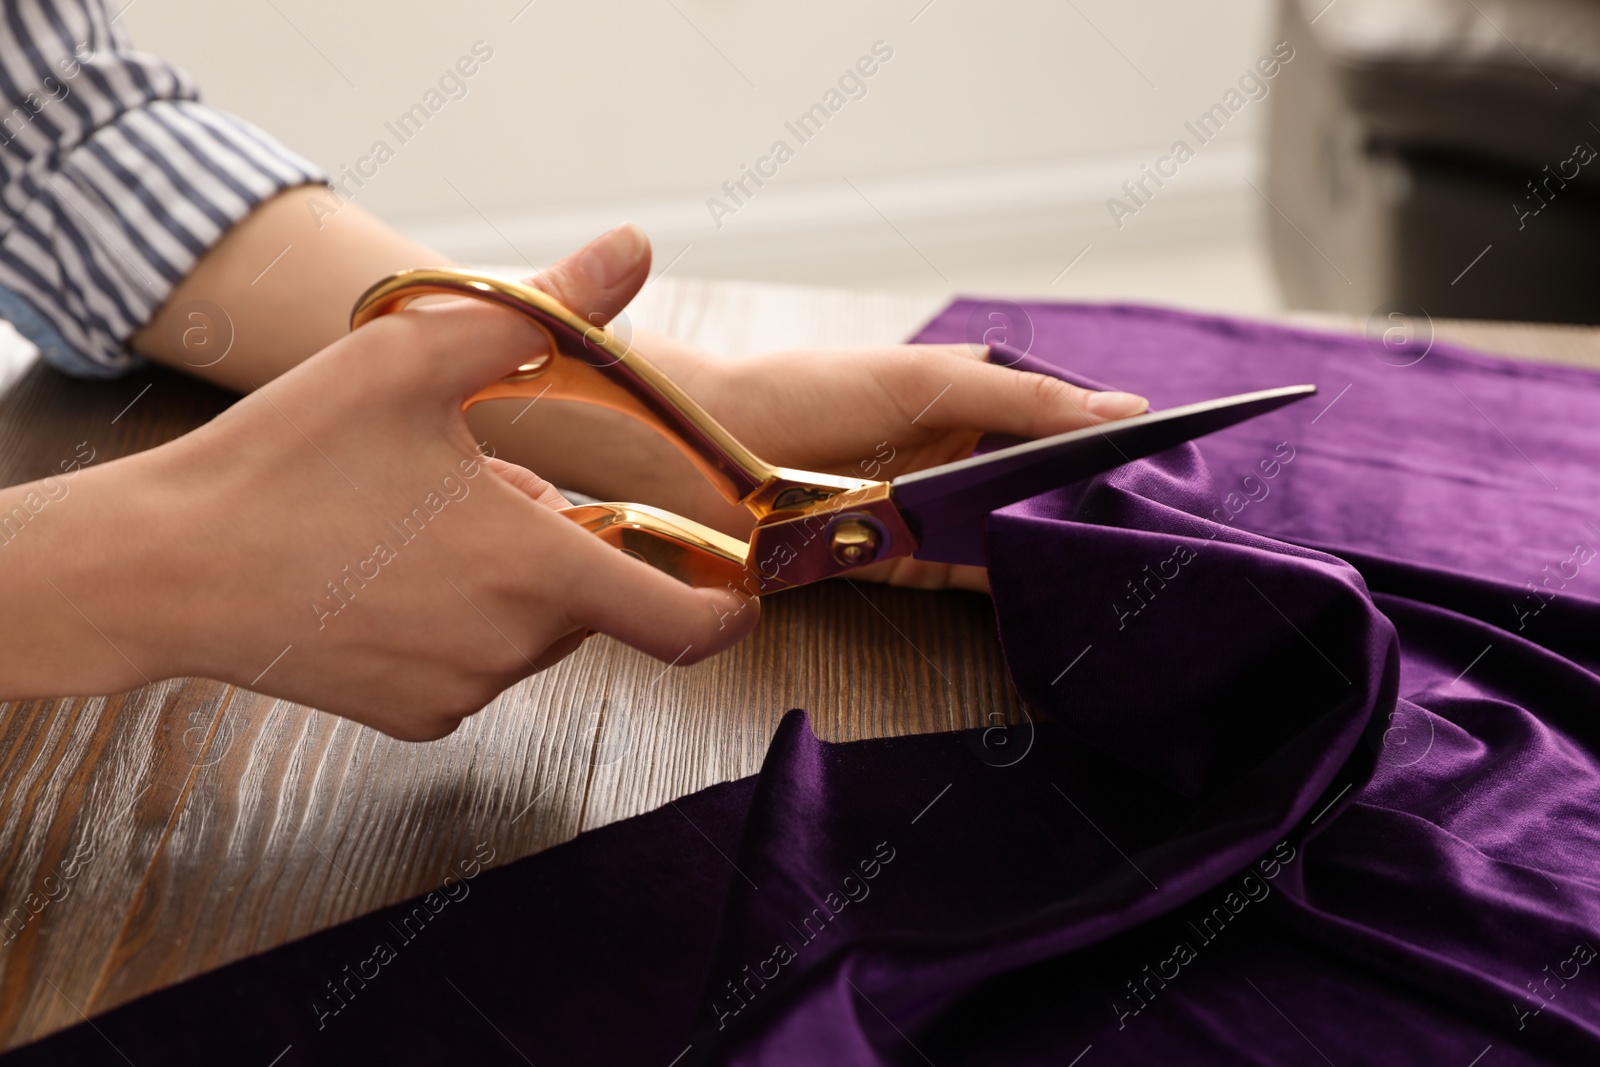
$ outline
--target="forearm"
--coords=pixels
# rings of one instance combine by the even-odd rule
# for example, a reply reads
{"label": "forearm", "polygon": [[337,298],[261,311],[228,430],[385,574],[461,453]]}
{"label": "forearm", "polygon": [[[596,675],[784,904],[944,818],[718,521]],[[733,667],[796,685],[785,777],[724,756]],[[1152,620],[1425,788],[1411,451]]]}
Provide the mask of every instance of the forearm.
{"label": "forearm", "polygon": [[[359,294],[378,279],[403,268],[449,265],[451,260],[399,234],[349,201],[335,213],[311,210],[313,202],[333,203],[332,193],[317,186],[301,186],[267,201],[227,233],[188,273],[151,320],[131,339],[134,350],[155,360],[241,393],[263,385],[347,333],[351,308]],[[217,308],[227,318],[215,322]]]}

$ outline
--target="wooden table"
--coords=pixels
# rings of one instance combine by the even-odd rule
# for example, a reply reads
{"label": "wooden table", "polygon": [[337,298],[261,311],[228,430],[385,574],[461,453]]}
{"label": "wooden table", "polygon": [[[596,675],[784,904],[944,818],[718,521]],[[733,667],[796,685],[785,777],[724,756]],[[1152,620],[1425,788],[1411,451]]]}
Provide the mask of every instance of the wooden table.
{"label": "wooden table", "polygon": [[[1023,712],[1006,679],[988,601],[971,594],[926,594],[835,581],[769,600],[758,633],[734,651],[693,667],[673,670],[606,639],[594,640],[558,667],[512,688],[445,741],[411,745],[312,710],[207,680],[172,680],[116,696],[16,703],[0,707],[0,1047],[14,1047],[168,984],[433,888],[482,841],[505,863],[715,783],[755,773],[780,716],[791,707],[808,708],[818,735],[831,741],[1016,722]],[[157,445],[215,416],[231,397],[174,374],[150,370],[111,384],[75,382],[34,366],[0,398],[0,485],[41,478],[86,440],[102,461]],[[790,346],[882,343],[901,339],[942,305],[943,297],[890,296],[677,280],[653,281],[629,312],[635,325],[663,330],[732,356]],[[1600,334],[1590,329],[1442,322],[1439,335],[1495,351],[1600,366]],[[1321,316],[1313,322],[1334,329],[1361,325]]]}

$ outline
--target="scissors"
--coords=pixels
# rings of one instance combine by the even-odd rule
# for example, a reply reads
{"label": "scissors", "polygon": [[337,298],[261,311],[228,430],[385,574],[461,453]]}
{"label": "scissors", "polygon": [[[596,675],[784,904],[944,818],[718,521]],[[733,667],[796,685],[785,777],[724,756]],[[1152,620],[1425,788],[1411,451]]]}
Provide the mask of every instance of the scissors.
{"label": "scissors", "polygon": [[1253,418],[1317,393],[1315,385],[1297,385],[1226,397],[1101,424],[992,451],[884,481],[774,467],[751,452],[644,356],[608,330],[591,324],[539,289],[482,273],[451,269],[419,269],[399,272],[368,288],[352,310],[352,330],[427,295],[456,295],[479,299],[522,313],[547,335],[550,348],[463,402],[463,410],[490,399],[548,397],[605,406],[649,425],[679,449],[728,502],[748,508],[757,521],[747,542],[659,508],[633,503],[594,503],[563,508],[559,512],[608,543],[693,586],[728,586],[748,595],[761,595],[815,582],[888,559],[901,558],[984,566],[983,528],[989,512]]}

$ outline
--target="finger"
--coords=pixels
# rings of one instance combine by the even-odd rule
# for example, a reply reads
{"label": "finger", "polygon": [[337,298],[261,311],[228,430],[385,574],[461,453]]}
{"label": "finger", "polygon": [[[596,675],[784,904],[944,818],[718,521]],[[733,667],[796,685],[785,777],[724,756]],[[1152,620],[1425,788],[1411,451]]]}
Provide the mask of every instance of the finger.
{"label": "finger", "polygon": [[[553,510],[571,506],[571,502],[564,497],[554,485],[525,468],[494,457],[484,457],[483,464],[495,474],[540,504]],[[579,628],[570,632],[547,647],[534,661],[535,671],[542,671],[559,662],[575,651],[594,631],[587,628]]]}
{"label": "finger", "polygon": [[572,506],[570,502],[552,484],[525,468],[494,457],[484,457],[482,463],[492,472],[537,502],[554,510]]}
{"label": "finger", "polygon": [[732,646],[749,634],[759,620],[759,601],[728,587],[695,588],[685,584],[573,527],[585,541],[567,567],[566,603],[569,616],[576,625],[605,633],[668,664],[689,665]]}
{"label": "finger", "polygon": [[527,283],[548,293],[591,324],[604,326],[637,294],[647,278],[651,261],[649,238],[636,226],[629,223],[603,234],[575,253],[528,279]]}
{"label": "finger", "polygon": [[1032,438],[1042,437],[1142,413],[1148,409],[1148,402],[1143,396],[1117,391],[1094,391],[1048,376],[976,361],[961,352],[944,349],[923,352],[906,363],[904,386],[909,396],[945,389],[918,417],[918,424],[934,430],[973,430]]}

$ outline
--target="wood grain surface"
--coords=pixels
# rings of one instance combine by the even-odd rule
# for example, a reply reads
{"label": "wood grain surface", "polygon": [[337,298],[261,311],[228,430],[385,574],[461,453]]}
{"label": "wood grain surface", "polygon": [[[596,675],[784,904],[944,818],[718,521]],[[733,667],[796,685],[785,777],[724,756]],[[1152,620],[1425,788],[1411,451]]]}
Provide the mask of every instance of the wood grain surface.
{"label": "wood grain surface", "polygon": [[[0,707],[0,1047],[14,1047],[173,982],[433,888],[483,841],[501,864],[712,784],[756,772],[779,719],[790,707],[808,708],[818,735],[833,741],[1015,722],[1023,712],[1005,676],[989,602],[975,595],[914,593],[840,580],[769,599],[757,634],[732,652],[693,667],[671,669],[601,637],[560,665],[513,688],[444,741],[410,745],[313,710],[206,680],[171,680],[117,696],[14,703]],[[76,382],[34,366],[0,400],[0,477],[5,485],[44,476],[86,440],[100,462],[159,444],[209,419],[231,402],[228,395],[171,373],[147,370],[115,383]],[[887,343],[904,336],[937,309],[940,298],[868,295],[660,278],[629,311],[634,324],[671,332],[730,355],[795,345]],[[1557,327],[1440,324],[1441,336],[1505,352],[1600,366],[1596,332]]]}

